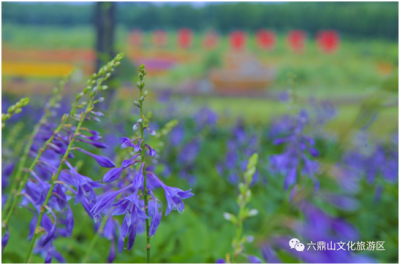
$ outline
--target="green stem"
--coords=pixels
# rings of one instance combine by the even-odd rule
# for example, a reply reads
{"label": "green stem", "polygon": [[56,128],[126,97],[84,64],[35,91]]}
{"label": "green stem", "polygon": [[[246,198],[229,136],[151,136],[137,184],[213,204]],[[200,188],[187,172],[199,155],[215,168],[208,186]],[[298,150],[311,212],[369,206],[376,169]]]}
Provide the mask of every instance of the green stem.
{"label": "green stem", "polygon": [[[143,102],[141,102],[140,107],[140,114],[142,121],[140,124],[141,132],[141,136],[142,140],[141,145],[142,155],[141,153],[143,163],[144,161],[145,156],[144,137],[144,132],[143,125],[144,121],[143,112],[142,106]],[[147,243],[146,247],[147,253],[147,263],[150,263],[150,245],[149,226],[149,221],[150,220],[146,219],[146,233]],[[144,198],[146,215],[148,216],[148,208],[147,195],[146,172],[145,165],[143,166],[144,184]],[[140,89],[140,97],[142,97],[142,89]]]}
{"label": "green stem", "polygon": [[[25,263],[28,263],[32,250],[36,240],[38,234],[37,231],[41,223],[43,216],[45,208],[44,206],[46,206],[50,198],[56,182],[60,173],[61,172],[63,163],[66,161],[71,150],[73,144],[78,134],[80,129],[89,109],[90,108],[91,108],[94,95],[90,97],[90,100],[84,112],[81,117],[77,127],[71,140],[63,157],[56,173],[52,178],[52,183],[50,188],[48,192],[44,203],[41,207],[41,208],[38,220],[36,226],[34,235],[32,239],[28,253],[25,260]],[[54,138],[54,133],[53,136]]]}
{"label": "green stem", "polygon": [[90,257],[90,255],[100,235],[101,232],[102,234],[102,231],[108,219],[108,215],[107,218],[103,218],[103,219],[99,228],[98,232],[96,232],[94,237],[93,237],[91,242],[87,250],[83,259],[82,258],[82,263],[87,263],[87,262]]}
{"label": "green stem", "polygon": [[[74,72],[70,72],[72,73],[68,75],[60,81],[56,89],[53,90],[53,94],[52,98],[48,102],[49,106],[47,105],[44,110],[44,113],[39,122],[34,126],[33,130],[28,139],[28,141],[23,152],[23,154],[15,174],[14,180],[11,181],[12,185],[10,189],[13,197],[7,200],[6,204],[4,208],[4,212],[3,216],[7,216],[6,222],[5,222],[4,226],[6,225],[11,215],[9,214],[14,211],[15,203],[11,209],[11,211],[6,215],[5,213],[9,210],[10,204],[16,200],[16,196],[18,196],[19,192],[17,192],[17,188],[20,183],[22,171],[24,166],[33,142],[34,138],[38,132],[41,126],[45,123],[51,112],[50,108],[54,106],[59,100],[60,94],[65,84],[72,74]],[[75,111],[75,107],[71,111]],[[48,147],[46,144],[44,148]],[[29,171],[28,174],[29,177]]]}
{"label": "green stem", "polygon": [[[53,132],[52,136],[48,139],[44,145],[38,152],[38,153],[35,158],[28,170],[25,174],[19,186],[18,190],[13,196],[12,206],[11,206],[5,219],[3,222],[3,226],[4,228],[7,224],[12,214],[13,213],[18,200],[18,197],[22,190],[24,188],[30,173],[40,158],[42,154],[46,149],[49,144],[51,143],[55,136],[61,129],[65,122],[62,122],[58,128]],[[17,178],[15,181],[18,182]]]}
{"label": "green stem", "polygon": [[238,227],[236,231],[237,231],[236,238],[235,247],[233,255],[233,262],[236,262],[237,257],[239,253],[240,247],[240,241],[243,228],[242,216],[243,208],[244,210],[244,205],[241,205],[239,211],[237,218],[238,221],[237,226]]}
{"label": "green stem", "polygon": [[16,205],[18,201],[18,197],[25,185],[31,172],[40,158],[42,154],[46,149],[48,145],[52,142],[57,133],[61,130],[64,125],[68,121],[71,116],[75,114],[76,109],[79,100],[77,99],[74,104],[72,109],[66,118],[62,120],[60,124],[53,133],[51,137],[47,140],[42,148],[38,152],[34,160],[30,166],[28,170],[23,177],[21,182],[19,183],[20,179],[19,177],[22,172],[23,166],[24,165],[31,146],[35,136],[40,128],[40,126],[44,123],[45,119],[38,123],[34,129],[32,136],[29,140],[29,142],[26,147],[18,169],[15,181],[12,181],[16,184],[13,186],[19,185],[18,191],[13,194],[13,198],[8,200],[8,201],[12,202],[11,207],[10,207],[6,216],[2,223],[4,228],[7,224],[15,209]]}
{"label": "green stem", "polygon": [[36,124],[30,137],[27,144],[25,146],[25,150],[24,148],[23,154],[17,168],[14,181],[12,181],[12,185],[10,189],[11,190],[11,194],[14,194],[14,196],[8,200],[7,200],[6,204],[4,208],[5,210],[9,209],[11,202],[15,200],[15,194],[17,194],[17,184],[20,183],[20,177],[28,155],[35,136],[39,130],[39,129],[42,124],[40,121],[38,124]]}

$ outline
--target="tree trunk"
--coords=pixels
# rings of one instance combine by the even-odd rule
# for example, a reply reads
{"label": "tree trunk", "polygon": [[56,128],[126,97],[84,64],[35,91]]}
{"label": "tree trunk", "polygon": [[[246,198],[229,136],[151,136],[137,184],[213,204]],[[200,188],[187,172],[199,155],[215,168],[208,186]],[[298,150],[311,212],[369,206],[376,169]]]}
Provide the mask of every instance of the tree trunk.
{"label": "tree trunk", "polygon": [[[98,71],[102,66],[113,58],[114,58],[116,54],[114,48],[115,26],[115,2],[96,2],[95,5],[94,21],[96,33],[96,52],[97,56],[96,63],[96,71]],[[107,81],[109,89],[105,91],[105,101],[101,104],[103,109],[109,107],[113,99],[115,92],[116,87],[115,82],[116,80],[115,75],[114,71],[112,75]]]}

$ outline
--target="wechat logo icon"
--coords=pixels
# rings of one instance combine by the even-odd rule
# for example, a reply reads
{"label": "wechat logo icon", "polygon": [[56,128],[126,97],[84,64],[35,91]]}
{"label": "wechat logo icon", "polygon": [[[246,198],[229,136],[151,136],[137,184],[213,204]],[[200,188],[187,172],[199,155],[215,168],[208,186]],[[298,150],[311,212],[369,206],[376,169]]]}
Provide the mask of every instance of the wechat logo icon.
{"label": "wechat logo icon", "polygon": [[299,239],[293,238],[289,241],[289,245],[292,250],[293,248],[297,251],[300,252],[304,251],[305,246],[303,246],[305,245],[298,240]]}

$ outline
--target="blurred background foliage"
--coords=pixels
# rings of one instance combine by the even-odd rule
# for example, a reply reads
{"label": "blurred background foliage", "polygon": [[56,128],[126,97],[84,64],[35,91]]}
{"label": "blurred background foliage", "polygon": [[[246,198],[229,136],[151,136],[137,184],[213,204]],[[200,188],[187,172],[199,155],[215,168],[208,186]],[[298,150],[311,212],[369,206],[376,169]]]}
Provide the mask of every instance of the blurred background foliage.
{"label": "blurred background foliage", "polygon": [[[139,27],[145,30],[163,29],[168,30],[175,30],[185,26],[197,31],[201,31],[207,28],[214,28],[223,33],[227,33],[232,30],[239,29],[253,32],[267,25],[269,29],[277,31],[286,31],[292,29],[294,25],[312,34],[327,28],[331,28],[339,31],[346,36],[397,40],[398,32],[398,4],[394,2],[380,2],[358,3],[354,2],[302,3],[213,3],[205,5],[197,4],[163,4],[155,5],[151,3],[139,2],[135,3],[118,3],[116,13],[117,23],[128,28]],[[8,3],[3,3],[3,23],[8,24],[35,25],[78,26],[91,25],[93,21],[94,9],[89,5],[78,4],[72,5],[65,5],[45,3],[26,4]]]}

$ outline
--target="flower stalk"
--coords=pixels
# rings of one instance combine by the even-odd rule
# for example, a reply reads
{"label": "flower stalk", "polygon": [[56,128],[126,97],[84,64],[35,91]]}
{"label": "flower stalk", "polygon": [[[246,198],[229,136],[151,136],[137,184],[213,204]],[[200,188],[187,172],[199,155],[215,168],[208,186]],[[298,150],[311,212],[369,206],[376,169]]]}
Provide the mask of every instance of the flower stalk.
{"label": "flower stalk", "polygon": [[[233,223],[236,227],[236,238],[234,239],[232,244],[233,248],[233,254],[232,261],[236,262],[239,255],[243,254],[244,248],[242,244],[246,242],[246,238],[243,235],[243,223],[246,218],[257,215],[258,211],[255,209],[248,209],[246,205],[250,202],[251,196],[250,185],[253,179],[253,176],[256,170],[256,166],[258,161],[258,154],[254,153],[250,158],[248,163],[246,172],[244,174],[244,181],[239,184],[239,191],[240,193],[237,199],[237,203],[239,207],[239,211],[237,216],[225,212],[223,215],[225,219]],[[228,259],[230,257],[227,255]]]}
{"label": "flower stalk", "polygon": [[[143,81],[144,77],[147,73],[147,72],[144,65],[139,66],[139,77],[140,81],[137,84],[138,89],[139,87],[140,93],[140,116],[143,121],[143,122],[140,123],[140,128],[141,138],[143,139],[140,146],[142,151],[141,153],[142,161],[145,161],[145,157],[144,134],[144,124],[143,107],[144,98],[147,94],[147,90],[143,94],[143,89],[145,85]],[[146,179],[147,181],[146,172],[146,168],[145,163],[143,167],[144,185],[144,196],[145,210],[147,217],[148,215],[148,203],[147,194],[148,196],[147,186]],[[150,227],[149,223],[149,219],[146,219],[146,235],[147,243],[146,247],[147,257],[147,263],[150,263],[150,244],[149,227]]]}
{"label": "flower stalk", "polygon": [[[25,184],[29,172],[27,172],[24,178],[25,181],[21,182],[21,175],[33,143],[34,139],[43,124],[44,125],[47,121],[47,120],[52,114],[51,108],[57,107],[59,101],[61,98],[61,93],[65,84],[67,83],[71,76],[73,72],[68,75],[59,82],[58,86],[53,89],[53,94],[48,103],[46,104],[43,115],[37,124],[35,125],[26,145],[25,146],[24,150],[14,176],[14,180],[11,181],[11,189],[12,198],[8,199],[6,203],[4,208],[7,213],[5,220],[3,222],[3,227],[7,224],[14,210],[16,203],[16,198],[23,188]],[[11,210],[9,208],[12,203]],[[16,190],[18,186],[18,191]],[[19,184],[23,184],[19,186]]]}
{"label": "flower stalk", "polygon": [[[119,61],[122,59],[123,55],[119,54],[115,59],[111,61],[108,65],[100,70],[97,76],[99,76],[96,82],[94,88],[90,87],[86,92],[90,92],[90,99],[88,103],[84,112],[79,115],[79,122],[74,132],[59,166],[56,172],[52,177],[52,182],[43,205],[40,208],[40,212],[36,226],[34,235],[31,242],[25,261],[26,263],[28,262],[33,248],[36,240],[40,231],[40,227],[43,216],[48,203],[53,191],[55,185],[61,172],[63,163],[66,161],[75,141],[76,137],[80,134],[80,129],[86,117],[90,112],[93,108],[96,101],[94,99],[101,87],[102,82],[106,80],[110,77],[110,72],[114,65],[119,65]],[[77,103],[82,96],[83,98],[84,92],[77,95],[78,100],[74,103]],[[76,104],[73,106],[76,107]]]}

